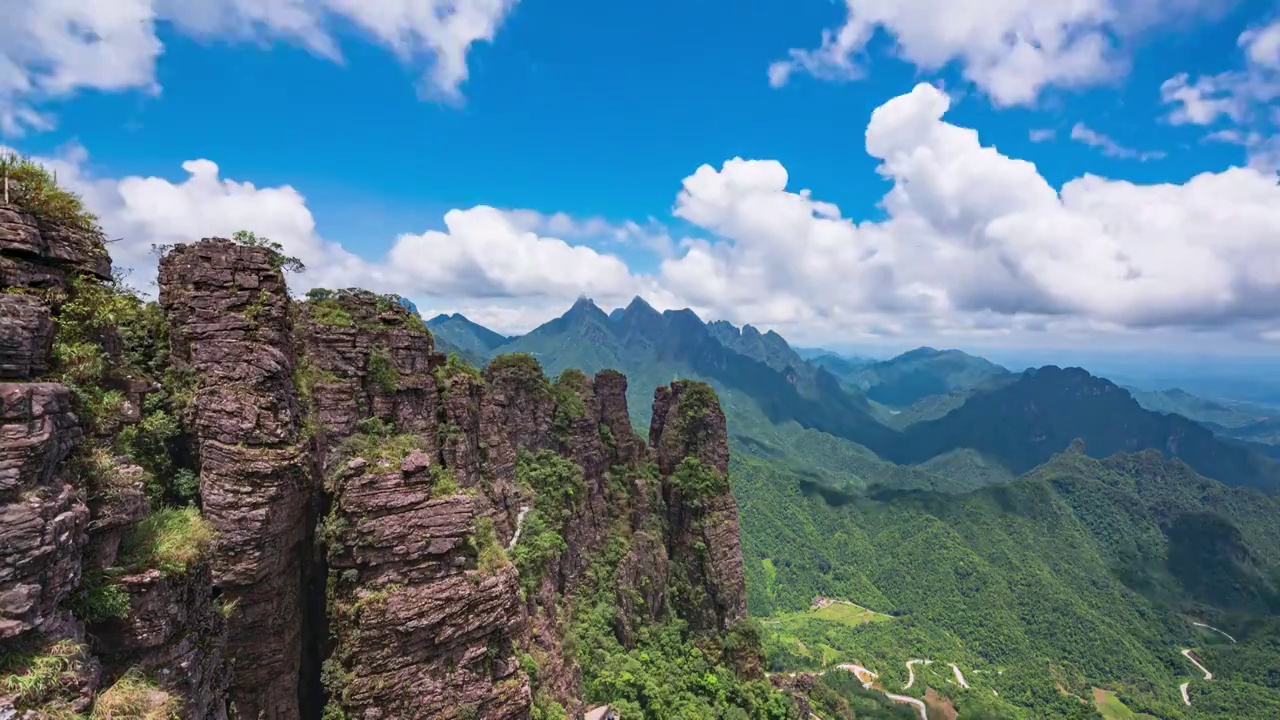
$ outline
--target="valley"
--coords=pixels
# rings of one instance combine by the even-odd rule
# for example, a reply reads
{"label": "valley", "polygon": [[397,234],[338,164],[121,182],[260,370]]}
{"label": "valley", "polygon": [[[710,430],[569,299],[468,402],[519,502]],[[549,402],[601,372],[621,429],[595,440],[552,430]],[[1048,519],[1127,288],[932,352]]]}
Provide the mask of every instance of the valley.
{"label": "valley", "polygon": [[[967,717],[1091,717],[1102,705],[1160,718],[1263,718],[1280,711],[1280,684],[1259,668],[1227,681],[1191,682],[1192,706],[1183,703],[1181,650],[1195,647],[1199,657],[1274,658],[1275,627],[1259,621],[1280,606],[1280,533],[1269,519],[1279,513],[1275,462],[1190,418],[1144,409],[1126,390],[1079,369],[1044,368],[1016,375],[982,362],[961,363],[974,386],[921,379],[931,357],[943,357],[941,374],[954,373],[958,355],[929,350],[908,357],[909,377],[897,409],[870,399],[851,384],[751,329],[734,342],[731,325],[705,331],[688,313],[658,313],[640,301],[608,314],[586,303],[507,346],[534,354],[550,368],[617,365],[651,377],[695,376],[717,388],[729,419],[732,485],[741,514],[748,607],[762,622],[766,661],[772,673],[818,672],[847,663],[875,669],[883,686],[925,704],[931,692]],[[1190,612],[1224,634],[1248,633],[1244,644],[1180,618]],[[816,597],[840,599],[820,611],[843,607],[842,615],[824,617],[810,606]],[[907,387],[939,388],[947,394],[913,399]],[[837,367],[856,374],[876,364],[854,361]],[[1105,688],[1112,701],[1094,703],[1094,688]],[[932,657],[939,665],[907,662]],[[728,338],[744,355],[715,338]]]}

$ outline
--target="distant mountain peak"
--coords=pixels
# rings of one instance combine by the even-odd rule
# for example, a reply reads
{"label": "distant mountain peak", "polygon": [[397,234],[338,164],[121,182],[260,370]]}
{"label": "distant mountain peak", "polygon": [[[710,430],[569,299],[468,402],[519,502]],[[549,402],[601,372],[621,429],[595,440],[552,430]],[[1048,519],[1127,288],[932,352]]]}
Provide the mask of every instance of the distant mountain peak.
{"label": "distant mountain peak", "polygon": [[658,312],[645,300],[641,296],[637,295],[630,302],[627,306],[627,311],[642,311],[656,313]]}

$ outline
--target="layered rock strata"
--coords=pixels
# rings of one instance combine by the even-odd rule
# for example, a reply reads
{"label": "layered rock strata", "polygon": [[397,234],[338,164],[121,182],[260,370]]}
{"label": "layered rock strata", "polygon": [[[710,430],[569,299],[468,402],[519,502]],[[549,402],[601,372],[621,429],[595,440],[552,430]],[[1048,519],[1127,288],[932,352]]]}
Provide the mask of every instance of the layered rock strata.
{"label": "layered rock strata", "polygon": [[230,704],[233,717],[284,720],[299,717],[299,672],[301,660],[302,565],[312,467],[302,432],[302,411],[295,395],[289,296],[274,253],[265,248],[241,246],[225,239],[173,247],[160,264],[160,302],[169,321],[172,364],[196,378],[191,423],[197,443],[203,513],[216,532],[212,564],[213,579],[225,602],[237,606],[229,621],[228,653],[232,669]]}

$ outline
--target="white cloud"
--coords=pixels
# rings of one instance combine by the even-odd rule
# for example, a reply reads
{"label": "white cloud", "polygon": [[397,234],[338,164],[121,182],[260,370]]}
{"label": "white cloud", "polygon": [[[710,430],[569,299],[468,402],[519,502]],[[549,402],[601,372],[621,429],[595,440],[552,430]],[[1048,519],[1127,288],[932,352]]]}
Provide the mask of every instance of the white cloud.
{"label": "white cloud", "polygon": [[1073,126],[1071,133],[1072,139],[1083,144],[1100,149],[1105,156],[1128,159],[1136,159],[1143,162],[1166,157],[1166,153],[1162,151],[1141,151],[1124,146],[1112,138],[1090,128],[1080,121]]}
{"label": "white cloud", "polygon": [[1218,0],[1079,0],[1055,2],[1024,0],[845,0],[848,16],[840,29],[824,31],[818,49],[791,49],[788,58],[774,63],[769,69],[769,80],[774,87],[784,85],[795,72],[803,71],[822,79],[847,80],[859,78],[862,71],[858,59],[878,30],[893,37],[898,55],[925,71],[934,72],[953,62],[959,63],[965,78],[974,83],[1001,106],[1032,104],[1046,86],[1075,87],[1097,83],[1118,76],[1128,68],[1122,40],[1137,31],[1179,17],[1213,10],[1224,4]]}
{"label": "white cloud", "polygon": [[62,98],[82,89],[113,91],[136,88],[153,90],[155,62],[162,48],[154,33],[154,14],[150,0],[115,0],[111,2],[84,2],[80,0],[7,0],[0,5],[0,81],[0,132],[17,135],[25,128],[46,129],[52,126],[52,119],[37,110],[32,103],[51,98]]}
{"label": "white cloud", "polygon": [[880,161],[879,173],[893,184],[882,202],[885,220],[857,222],[808,191],[791,189],[789,172],[778,161],[733,159],[716,168],[705,164],[684,180],[672,212],[708,238],[682,240],[660,263],[654,276],[634,272],[620,257],[579,241],[584,234],[624,232],[626,224],[482,206],[447,212],[441,230],[404,234],[363,259],[318,233],[304,196],[292,187],[261,187],[223,177],[209,160],[186,162],[181,181],[154,177],[98,178],[87,172],[84,152],[75,149],[52,161],[62,181],[83,194],[111,235],[126,238],[111,247],[117,260],[148,280],[155,270],[150,243],[168,243],[248,229],[274,238],[309,265],[295,286],[362,286],[412,297],[426,313],[459,310],[502,331],[520,331],[561,312],[581,293],[609,307],[640,293],[659,308],[692,307],[702,315],[779,328],[800,338],[908,335],[1008,338],[1048,332],[1095,338],[1150,328],[1229,328],[1255,336],[1280,330],[1280,187],[1266,174],[1245,167],[1197,176],[1182,184],[1143,185],[1086,175],[1055,189],[1033,165],[981,144],[977,132],[944,121],[951,102],[944,92],[924,83],[875,110],[864,134],[867,152]]}
{"label": "white cloud", "polygon": [[402,62],[423,70],[422,94],[455,103],[462,101],[461,88],[468,78],[467,55],[475,42],[490,42],[518,0],[200,0],[5,0],[0,6],[0,132],[15,136],[26,130],[44,130],[52,126],[52,117],[38,109],[45,103],[83,90],[159,92],[154,70],[163,47],[155,32],[157,23],[167,23],[180,32],[197,38],[266,42],[278,40],[299,44],[322,57],[336,61],[342,58],[334,33],[335,26],[349,23],[393,52]]}
{"label": "white cloud", "polygon": [[288,254],[298,256],[308,269],[292,281],[296,291],[314,287],[363,287],[415,297],[451,298],[453,302],[481,298],[542,298],[555,305],[585,293],[609,301],[628,297],[647,288],[618,257],[526,230],[511,219],[513,213],[483,206],[445,213],[444,230],[400,235],[381,259],[367,260],[320,236],[304,196],[291,186],[265,187],[220,177],[218,165],[205,159],[183,162],[185,177],[180,183],[157,177],[96,178],[86,170],[87,153],[75,146],[58,157],[41,159],[67,187],[81,194],[89,208],[99,215],[108,237],[121,239],[109,245],[115,264],[133,269],[130,282],[145,291],[155,279],[156,261],[151,245],[175,244],[212,236],[230,237],[236,230],[247,229],[281,243]]}
{"label": "white cloud", "polygon": [[864,328],[889,325],[943,328],[1025,328],[1053,320],[1128,327],[1219,324],[1262,319],[1275,323],[1280,305],[1280,187],[1267,175],[1245,168],[1198,176],[1183,185],[1138,185],[1086,175],[1055,191],[1030,163],[1007,157],[980,143],[976,132],[942,121],[949,99],[933,86],[921,85],[875,110],[866,134],[867,152],[883,161],[879,172],[895,183],[883,202],[889,217],[884,222],[856,222],[836,216],[805,194],[787,190],[788,173],[778,162],[731,160],[718,170],[706,165],[685,181],[675,214],[716,234],[720,240],[692,246],[684,257],[665,262],[661,280],[674,292],[734,316],[758,317],[761,323],[830,324]]}
{"label": "white cloud", "polygon": [[1168,119],[1175,125],[1226,126],[1209,134],[1208,140],[1236,143],[1245,147],[1251,165],[1265,171],[1280,171],[1280,113],[1274,106],[1280,95],[1280,19],[1266,26],[1248,29],[1237,38],[1245,62],[1242,69],[1193,78],[1186,73],[1181,73],[1165,81],[1160,88],[1163,101],[1172,106]]}
{"label": "white cloud", "polygon": [[1030,141],[1038,143],[1053,140],[1056,136],[1056,130],[1052,128],[1030,129],[1029,136]]}

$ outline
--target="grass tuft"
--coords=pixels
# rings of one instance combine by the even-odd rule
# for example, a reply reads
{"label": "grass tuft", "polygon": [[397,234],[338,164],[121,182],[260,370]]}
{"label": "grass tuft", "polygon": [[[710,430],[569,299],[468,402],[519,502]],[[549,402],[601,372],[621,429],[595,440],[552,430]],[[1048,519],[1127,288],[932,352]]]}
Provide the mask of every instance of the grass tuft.
{"label": "grass tuft", "polygon": [[93,706],[92,720],[178,720],[180,709],[177,699],[167,692],[161,689],[136,668],[129,671],[98,697]]}
{"label": "grass tuft", "polygon": [[204,519],[196,507],[162,509],[153,513],[132,529],[121,541],[119,564],[132,571],[156,569],[166,576],[182,575],[191,565],[202,557],[214,538],[214,532],[208,521]]}

